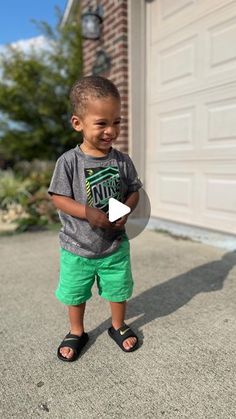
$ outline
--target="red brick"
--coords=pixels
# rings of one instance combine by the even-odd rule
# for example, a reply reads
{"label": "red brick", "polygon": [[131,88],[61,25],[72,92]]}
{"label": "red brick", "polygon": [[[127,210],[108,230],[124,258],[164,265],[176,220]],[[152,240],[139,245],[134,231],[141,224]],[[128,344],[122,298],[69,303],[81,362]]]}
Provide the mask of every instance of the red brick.
{"label": "red brick", "polygon": [[[128,24],[127,19],[127,8],[128,0],[99,0],[104,9],[104,16],[102,38],[98,41],[83,40],[83,56],[84,74],[91,74],[93,65],[95,61],[97,48],[101,48],[105,50],[111,58],[112,62],[112,69],[104,75],[112,80],[117,86],[121,94],[122,106],[122,122],[120,139],[117,142],[117,148],[127,151],[128,147],[128,64],[128,45],[127,28]],[[95,0],[81,0],[81,9],[82,13],[87,10],[90,5],[93,10],[96,9],[97,1]]]}

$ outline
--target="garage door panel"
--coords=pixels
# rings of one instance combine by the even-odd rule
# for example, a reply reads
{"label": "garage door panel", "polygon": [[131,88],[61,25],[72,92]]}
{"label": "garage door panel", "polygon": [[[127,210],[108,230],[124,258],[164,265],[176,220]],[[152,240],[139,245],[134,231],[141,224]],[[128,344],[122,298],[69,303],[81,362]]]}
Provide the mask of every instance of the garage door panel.
{"label": "garage door panel", "polygon": [[194,167],[189,166],[183,169],[180,164],[174,164],[168,165],[164,164],[157,165],[152,162],[149,166],[149,173],[150,175],[147,179],[146,188],[147,192],[152,199],[152,215],[172,220],[174,215],[186,222],[190,222],[193,217],[193,213],[195,212],[194,197],[193,192],[196,188],[195,184],[196,178]]}
{"label": "garage door panel", "polygon": [[177,173],[171,172],[172,173],[164,172],[159,172],[158,193],[158,198],[159,206],[166,209],[172,209],[176,210],[178,206],[181,211],[186,212],[191,212],[193,206],[192,203],[193,181],[193,174],[189,173],[175,172]]}
{"label": "garage door panel", "polygon": [[208,105],[208,141],[211,147],[213,146],[216,147],[220,146],[221,147],[232,146],[232,145],[236,146],[236,98],[234,98],[233,102],[223,101],[213,104]]}
{"label": "garage door panel", "polygon": [[178,2],[173,2],[173,0],[162,0],[160,4],[160,9],[161,19],[164,20],[169,18],[172,17],[180,12],[183,12],[184,10],[185,9],[192,5],[197,1],[195,0],[178,0]]}
{"label": "garage door panel", "polygon": [[203,57],[204,73],[205,82],[208,86],[212,86],[212,84],[224,83],[226,82],[235,81],[236,73],[236,14],[235,7],[230,6],[225,9],[224,13],[217,13],[214,17],[213,22],[207,19],[206,24],[205,49],[205,56]]}
{"label": "garage door panel", "polygon": [[236,216],[236,166],[231,164],[230,166],[228,162],[219,162],[217,167],[207,168],[203,169],[202,182],[202,207],[200,224],[223,231],[227,231],[236,235],[236,222],[235,224]]}
{"label": "garage door panel", "polygon": [[160,145],[159,150],[167,151],[168,150],[177,151],[181,148],[182,149],[193,149],[193,143],[194,125],[195,115],[194,108],[186,108],[182,109],[177,109],[177,110],[164,113],[161,113],[159,117],[159,134],[158,136]]}
{"label": "garage door panel", "polygon": [[151,22],[151,43],[159,41],[187,25],[206,16],[206,15],[214,13],[219,10],[221,14],[221,8],[234,3],[233,0],[216,0],[158,0],[147,5],[147,13]]}
{"label": "garage door panel", "polygon": [[213,158],[223,158],[236,159],[236,82],[233,85],[218,89],[214,89],[210,94],[206,94],[203,96],[202,111],[203,136],[201,141],[202,151],[202,156]]}
{"label": "garage door panel", "polygon": [[[207,197],[206,204],[206,209],[209,211],[214,211],[223,215],[227,215],[224,213],[229,213],[235,216],[234,221],[236,218],[236,180],[232,178],[230,179],[219,175],[214,177],[208,175],[206,181],[206,193]],[[234,191],[234,193],[231,192]]]}
{"label": "garage door panel", "polygon": [[196,140],[195,136],[196,132],[196,107],[193,105],[188,106],[184,101],[184,105],[177,101],[175,106],[171,108],[168,107],[168,104],[161,106],[161,104],[155,104],[149,107],[149,111],[147,117],[147,130],[148,146],[146,150],[147,158],[149,162],[155,162],[172,159],[178,160],[180,158],[190,159],[196,148]]}
{"label": "garage door panel", "polygon": [[160,73],[159,77],[160,81],[160,86],[166,87],[170,87],[177,83],[185,83],[193,80],[196,76],[195,62],[197,37],[195,36],[188,39],[184,39],[183,41],[176,44],[169,48],[160,51],[158,58],[160,65]]}
{"label": "garage door panel", "polygon": [[183,36],[174,37],[163,43],[152,46],[150,52],[150,67],[151,71],[149,75],[149,89],[151,102],[161,100],[168,95],[180,95],[185,91],[194,90],[197,81],[199,77],[198,72],[199,72],[198,61],[199,63],[198,47],[199,43],[197,34],[191,30],[187,35]]}
{"label": "garage door panel", "polygon": [[235,41],[236,35],[236,18],[232,19],[224,19],[221,23],[214,26],[210,28],[208,28],[210,40],[210,67],[216,67],[223,66],[226,64],[236,61],[236,45]]}

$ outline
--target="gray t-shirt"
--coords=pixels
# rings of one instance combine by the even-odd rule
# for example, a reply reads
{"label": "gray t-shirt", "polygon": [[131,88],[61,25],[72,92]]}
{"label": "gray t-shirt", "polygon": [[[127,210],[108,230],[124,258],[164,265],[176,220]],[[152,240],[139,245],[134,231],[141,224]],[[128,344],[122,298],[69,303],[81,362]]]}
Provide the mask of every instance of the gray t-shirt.
{"label": "gray t-shirt", "polygon": [[[48,190],[49,194],[56,194],[69,197],[82,204],[101,209],[108,215],[108,200],[112,197],[122,202],[126,200],[127,195],[132,192],[138,191],[142,186],[133,163],[129,156],[113,148],[110,151],[105,157],[93,157],[83,153],[79,146],[76,147],[63,154],[57,161],[49,188]],[[96,227],[91,227],[88,221],[67,214],[59,210],[59,212],[62,228],[59,235],[61,247],[69,251],[78,255],[90,258],[102,257],[114,251],[119,245],[122,238],[125,233],[124,229],[116,231],[103,229]]]}

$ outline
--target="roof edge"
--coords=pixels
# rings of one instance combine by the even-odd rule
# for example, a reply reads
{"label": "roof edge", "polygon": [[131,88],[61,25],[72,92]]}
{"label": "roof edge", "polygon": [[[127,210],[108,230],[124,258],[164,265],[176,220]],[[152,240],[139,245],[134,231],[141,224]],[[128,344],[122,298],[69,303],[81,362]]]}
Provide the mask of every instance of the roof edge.
{"label": "roof edge", "polygon": [[68,0],[66,6],[61,23],[62,26],[71,21],[72,19],[73,21],[74,13],[74,12],[79,5],[80,1],[81,0]]}

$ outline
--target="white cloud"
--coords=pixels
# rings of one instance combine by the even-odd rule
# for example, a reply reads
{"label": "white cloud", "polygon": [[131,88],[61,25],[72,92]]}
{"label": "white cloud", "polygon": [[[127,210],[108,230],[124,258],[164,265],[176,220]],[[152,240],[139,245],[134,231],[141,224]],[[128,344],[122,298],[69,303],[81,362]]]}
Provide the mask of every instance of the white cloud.
{"label": "white cloud", "polygon": [[[32,49],[35,50],[45,50],[50,49],[50,43],[49,39],[42,35],[36,37],[28,39],[23,39],[10,44],[11,47],[21,50],[26,53],[31,51]],[[5,52],[3,51],[7,48],[6,47],[5,45],[0,45],[0,52]]]}
{"label": "white cloud", "polygon": [[44,49],[44,50],[49,48],[49,42],[47,38],[44,36],[42,35],[40,36],[28,39],[22,40],[20,40],[16,42],[11,44],[12,47],[21,49],[22,50],[25,52],[29,52],[32,49]]}

